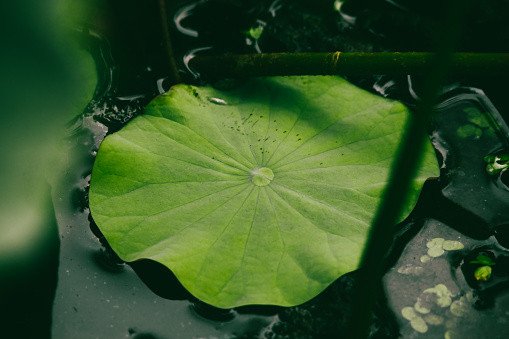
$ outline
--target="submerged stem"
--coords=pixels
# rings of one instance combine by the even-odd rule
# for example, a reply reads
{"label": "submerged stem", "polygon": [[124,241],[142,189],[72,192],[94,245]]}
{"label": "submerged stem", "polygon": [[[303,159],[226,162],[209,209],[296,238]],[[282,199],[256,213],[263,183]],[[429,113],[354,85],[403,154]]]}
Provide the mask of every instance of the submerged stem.
{"label": "submerged stem", "polygon": [[181,82],[180,75],[176,63],[171,42],[170,36],[170,32],[168,23],[168,19],[166,7],[165,0],[159,0],[158,3],[160,15],[161,24],[163,36],[163,42],[166,54],[167,61],[169,69],[169,79],[172,85],[176,84]]}

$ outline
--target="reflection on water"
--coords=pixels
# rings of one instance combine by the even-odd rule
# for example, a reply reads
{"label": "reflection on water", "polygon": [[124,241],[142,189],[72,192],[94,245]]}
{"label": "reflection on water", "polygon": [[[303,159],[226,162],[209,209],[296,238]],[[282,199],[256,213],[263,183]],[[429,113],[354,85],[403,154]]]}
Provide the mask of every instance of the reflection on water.
{"label": "reflection on water", "polygon": [[[270,308],[263,306],[224,310],[214,309],[188,296],[181,290],[169,271],[161,271],[145,261],[126,266],[108,248],[99,231],[90,226],[87,196],[90,175],[95,155],[105,135],[116,131],[142,112],[145,105],[154,95],[169,90],[164,86],[165,74],[158,74],[156,83],[147,84],[147,93],[129,93],[120,97],[115,95],[118,69],[114,64],[108,49],[100,48],[96,51],[96,60],[103,60],[103,76],[100,89],[85,115],[74,122],[68,145],[67,171],[63,172],[61,186],[56,188],[55,203],[61,239],[59,279],[53,311],[53,338],[64,338],[297,338],[335,337],[346,329],[352,304],[351,294],[356,272],[343,276],[316,298],[303,305],[289,308]],[[503,335],[508,308],[507,284],[503,272],[499,270],[508,254],[509,225],[508,192],[502,181],[504,173],[490,177],[486,172],[483,157],[507,148],[507,128],[491,103],[479,90],[460,90],[447,94],[438,110],[435,130],[431,139],[441,158],[441,178],[427,187],[414,215],[401,225],[384,283],[385,294],[392,313],[388,312],[384,298],[380,299],[373,317],[372,336],[393,338],[399,330],[404,338],[410,338],[421,332],[432,338],[464,338],[472,336],[496,338],[497,333]],[[402,91],[403,85],[396,79],[377,77],[373,88],[381,95],[412,102],[418,99],[418,90],[411,85],[409,93]],[[496,259],[491,280],[484,281],[472,280],[471,257],[490,252]],[[176,30],[187,37],[198,38],[198,31],[184,25],[200,1],[182,7],[175,15]],[[422,260],[431,248],[426,245],[436,238],[462,243],[463,249],[438,249],[439,254]],[[213,48],[195,46],[185,54],[183,66],[196,79],[199,75],[188,67],[189,60],[198,52]],[[269,16],[274,17],[284,8],[283,1],[275,0],[269,7]],[[220,98],[208,98],[218,104],[224,104]]]}
{"label": "reflection on water", "polygon": [[[433,141],[443,160],[438,194],[442,195],[442,201],[456,206],[432,217],[425,210],[418,219],[407,221],[407,228],[416,234],[395,250],[402,252],[384,278],[384,286],[389,305],[397,319],[403,338],[412,338],[418,333],[426,333],[426,338],[504,338],[508,324],[506,311],[509,307],[509,271],[504,263],[509,257],[509,249],[502,246],[494,235],[497,229],[506,229],[509,219],[509,192],[501,188],[486,170],[485,155],[507,148],[509,131],[496,110],[482,91],[475,89],[459,89],[446,94],[436,110],[435,125]],[[486,274],[482,276],[474,271],[483,265],[475,262],[480,254],[493,256],[494,267],[499,266],[497,275]],[[469,214],[476,223],[464,223],[460,214]],[[486,273],[493,271],[490,266]],[[448,244],[458,244],[454,248]]]}

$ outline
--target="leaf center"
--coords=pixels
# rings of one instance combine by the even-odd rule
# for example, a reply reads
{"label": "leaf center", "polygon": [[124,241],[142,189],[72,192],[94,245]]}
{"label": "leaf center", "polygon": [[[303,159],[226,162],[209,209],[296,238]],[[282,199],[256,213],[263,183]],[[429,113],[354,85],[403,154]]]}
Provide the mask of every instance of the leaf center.
{"label": "leaf center", "polygon": [[269,168],[265,167],[260,167],[262,168],[257,168],[252,170],[251,173],[252,178],[251,179],[254,184],[258,186],[265,186],[269,185],[271,181],[274,177],[274,175],[273,171]]}

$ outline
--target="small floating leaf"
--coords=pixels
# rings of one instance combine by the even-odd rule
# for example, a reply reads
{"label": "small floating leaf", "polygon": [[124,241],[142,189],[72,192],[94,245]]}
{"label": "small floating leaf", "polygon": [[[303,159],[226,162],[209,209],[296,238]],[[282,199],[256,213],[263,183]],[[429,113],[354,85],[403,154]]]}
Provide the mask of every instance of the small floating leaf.
{"label": "small floating leaf", "polygon": [[398,273],[408,275],[419,275],[423,273],[424,272],[424,268],[419,266],[407,265],[399,268],[398,269]]}
{"label": "small floating leaf", "polygon": [[418,316],[414,318],[409,322],[414,330],[420,333],[425,333],[428,331],[428,327],[425,321],[421,316]]}
{"label": "small floating leaf", "polygon": [[427,242],[426,246],[429,248],[437,247],[441,247],[443,243],[446,240],[443,238],[435,238],[428,242]]}
{"label": "small floating leaf", "polygon": [[414,308],[410,307],[404,307],[401,311],[402,316],[406,319],[409,320],[411,320],[418,316],[418,315],[419,314],[415,313]]}
{"label": "small floating leaf", "polygon": [[[402,104],[375,96],[357,88],[338,77],[283,77],[251,80],[238,89],[222,92],[209,87],[176,86],[150,103],[145,114],[136,118],[121,130],[107,137],[102,143],[93,169],[90,192],[90,207],[95,221],[114,250],[125,261],[153,259],[167,266],[193,295],[205,302],[223,308],[252,304],[273,304],[287,306],[303,303],[319,293],[340,276],[357,268],[370,226],[387,181],[409,113]],[[406,215],[412,210],[425,178],[439,175],[433,148],[428,144],[424,161],[405,209]]]}
{"label": "small floating leaf", "polygon": [[437,246],[428,249],[427,254],[431,257],[438,257],[442,255],[445,252],[442,246]]}
{"label": "small floating leaf", "polygon": [[428,314],[423,317],[426,322],[427,323],[431,325],[439,325],[443,323],[444,322],[444,318],[440,316],[433,314]]}
{"label": "small floating leaf", "polygon": [[418,300],[415,304],[414,306],[415,310],[422,314],[426,314],[430,312],[431,311],[429,307],[429,302],[425,302],[420,298],[418,298]]}
{"label": "small floating leaf", "polygon": [[438,284],[433,288],[425,289],[418,299],[422,304],[422,300],[428,301],[432,301],[442,308],[447,307],[451,305],[453,293],[443,284]]}
{"label": "small floating leaf", "polygon": [[444,335],[444,339],[455,339],[459,338],[458,332],[453,330],[447,330]]}
{"label": "small floating leaf", "polygon": [[465,316],[468,312],[469,311],[469,307],[465,298],[463,297],[462,297],[458,300],[454,301],[451,305],[450,310],[453,315],[460,317]]}
{"label": "small floating leaf", "polygon": [[464,248],[464,246],[461,242],[457,241],[447,240],[443,242],[442,247],[445,250],[451,251],[454,250],[459,250]]}

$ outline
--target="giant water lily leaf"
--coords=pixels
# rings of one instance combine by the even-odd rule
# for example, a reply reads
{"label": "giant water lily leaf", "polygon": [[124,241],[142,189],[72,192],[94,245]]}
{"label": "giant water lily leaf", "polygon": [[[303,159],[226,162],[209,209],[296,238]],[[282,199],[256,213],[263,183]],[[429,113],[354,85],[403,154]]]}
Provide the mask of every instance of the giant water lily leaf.
{"label": "giant water lily leaf", "polygon": [[[90,205],[93,217],[106,238],[121,258],[128,261],[150,258],[167,266],[193,295],[207,303],[220,307],[231,307],[249,304],[297,305],[311,299],[340,276],[357,268],[369,228],[385,185],[409,113],[402,104],[375,96],[355,87],[340,77],[287,77],[252,80],[236,90],[221,92],[210,87],[177,86],[152,101],[146,109],[146,114],[138,117],[121,130],[105,139],[99,151],[93,171],[90,192]],[[406,212],[412,209],[425,178],[439,174],[432,147],[428,145],[425,160],[420,170]]]}

